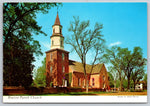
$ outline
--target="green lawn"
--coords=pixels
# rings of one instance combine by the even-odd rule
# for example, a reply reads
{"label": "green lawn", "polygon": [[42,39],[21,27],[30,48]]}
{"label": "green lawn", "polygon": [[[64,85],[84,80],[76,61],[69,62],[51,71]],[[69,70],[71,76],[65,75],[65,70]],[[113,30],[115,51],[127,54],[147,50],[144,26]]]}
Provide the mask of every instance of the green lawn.
{"label": "green lawn", "polygon": [[67,93],[63,93],[51,94],[43,94],[38,96],[68,96],[81,95],[92,95],[103,94],[110,93],[108,92],[87,92],[89,93],[83,92],[71,92]]}
{"label": "green lawn", "polygon": [[[94,95],[92,96],[97,95],[97,96],[100,95],[98,96],[102,95],[100,96],[105,95],[113,96],[116,95],[147,95],[147,92],[145,91],[141,92],[88,92],[90,93],[82,92],[75,92],[61,93],[46,94],[28,95],[30,94],[15,94],[10,96],[78,96],[83,95],[81,96],[85,95],[83,96],[87,95],[90,96]],[[7,96],[9,95],[5,95],[3,96]]]}
{"label": "green lawn", "polygon": [[[81,95],[90,95],[103,94],[110,93],[108,92],[87,92],[89,93],[83,92],[71,92],[67,93],[60,93],[46,94],[32,95],[25,94],[11,95],[12,96],[68,96]],[[8,95],[3,95],[6,96]]]}

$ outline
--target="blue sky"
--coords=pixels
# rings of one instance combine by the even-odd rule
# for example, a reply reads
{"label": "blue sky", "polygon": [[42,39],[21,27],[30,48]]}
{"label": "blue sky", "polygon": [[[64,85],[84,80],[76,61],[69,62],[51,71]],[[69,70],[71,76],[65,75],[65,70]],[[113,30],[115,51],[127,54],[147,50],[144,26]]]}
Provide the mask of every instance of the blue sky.
{"label": "blue sky", "polygon": [[[73,21],[73,16],[79,16],[79,17],[81,21],[86,20],[90,20],[90,28],[93,28],[96,22],[103,24],[102,34],[104,35],[104,39],[106,40],[106,44],[109,48],[110,47],[114,45],[117,45],[123,48],[129,48],[129,50],[134,50],[132,49],[136,46],[140,46],[143,50],[143,57],[147,58],[147,3],[63,3],[63,6],[58,9],[59,14],[60,22],[63,27],[62,32],[63,36],[65,37],[69,36],[68,30],[70,23],[70,21]],[[36,67],[34,68],[38,68],[40,65],[41,67],[41,62],[44,58],[46,56],[45,51],[51,50],[50,49],[50,37],[52,34],[52,25],[54,24],[57,13],[57,8],[53,8],[51,9],[50,9],[48,14],[44,14],[38,13],[37,15],[37,19],[38,25],[42,26],[42,30],[49,36],[39,35],[34,35],[34,39],[38,40],[40,42],[42,51],[43,52],[43,56],[35,57],[37,61],[33,63]],[[71,46],[64,44],[65,48],[63,48],[71,53],[69,55],[69,59],[79,61],[80,63],[80,60],[78,56],[75,52],[71,52]],[[92,57],[89,53],[89,55],[87,61],[88,64],[90,64]]]}

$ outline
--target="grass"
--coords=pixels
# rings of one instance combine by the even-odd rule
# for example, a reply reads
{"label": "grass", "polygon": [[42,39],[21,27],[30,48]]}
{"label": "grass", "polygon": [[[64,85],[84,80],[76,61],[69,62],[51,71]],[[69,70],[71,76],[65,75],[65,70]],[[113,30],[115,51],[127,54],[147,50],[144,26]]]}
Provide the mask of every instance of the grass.
{"label": "grass", "polygon": [[[45,94],[30,95],[28,94],[16,94],[10,96],[74,96],[87,95],[92,96],[93,95],[97,96],[95,95],[111,95],[109,96],[116,95],[138,95],[136,94],[143,95],[147,95],[143,92],[146,92],[146,90],[142,92],[99,92],[101,91],[97,92],[93,92],[91,91],[92,92],[89,91],[88,93],[84,92],[73,92],[63,93],[59,93]],[[9,95],[5,95],[3,96],[7,96]]]}
{"label": "grass", "polygon": [[68,93],[64,93],[50,94],[43,94],[38,96],[74,96],[77,95],[75,96],[80,95],[90,95],[103,94],[107,92],[87,92],[89,93],[83,92],[70,92]]}
{"label": "grass", "polygon": [[[75,96],[82,95],[92,95],[103,94],[110,93],[108,92],[87,92],[89,93],[83,92],[70,92],[66,93],[59,93],[45,94],[39,94],[35,96],[74,96],[77,95]],[[17,94],[13,95],[10,96],[34,96],[36,95],[22,94]],[[5,95],[3,96],[7,96],[9,95]]]}
{"label": "grass", "polygon": [[50,94],[43,94],[39,96],[54,96],[52,95],[56,96],[54,95],[59,96],[72,96],[79,95],[77,96],[82,95],[92,95],[103,94],[107,94],[111,92],[99,92],[101,91],[97,92],[91,92],[89,91],[88,93],[84,92],[72,92],[64,93]]}

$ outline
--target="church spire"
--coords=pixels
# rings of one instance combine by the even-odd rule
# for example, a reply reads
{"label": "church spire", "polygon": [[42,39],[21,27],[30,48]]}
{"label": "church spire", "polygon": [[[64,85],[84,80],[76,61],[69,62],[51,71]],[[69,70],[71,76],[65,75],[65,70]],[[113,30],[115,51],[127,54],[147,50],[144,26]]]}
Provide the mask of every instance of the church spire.
{"label": "church spire", "polygon": [[54,25],[60,25],[60,19],[59,21],[58,11],[57,14]]}
{"label": "church spire", "polygon": [[64,38],[62,34],[62,25],[60,25],[60,20],[59,19],[58,12],[56,18],[54,25],[52,26],[53,30],[52,29],[53,32],[51,38],[50,36],[51,40],[51,49],[57,49],[55,48],[60,49],[64,49]]}

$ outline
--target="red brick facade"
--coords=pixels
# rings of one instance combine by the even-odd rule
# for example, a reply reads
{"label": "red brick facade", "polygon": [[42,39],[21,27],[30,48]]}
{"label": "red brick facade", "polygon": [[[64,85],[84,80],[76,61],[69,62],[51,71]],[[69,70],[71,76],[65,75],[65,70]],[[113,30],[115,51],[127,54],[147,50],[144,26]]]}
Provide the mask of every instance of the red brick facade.
{"label": "red brick facade", "polygon": [[[81,68],[77,69],[74,70],[71,65],[69,61],[69,52],[59,49],[53,49],[51,50],[46,52],[46,83],[48,87],[53,85],[54,86],[64,87],[66,82],[67,84],[67,86],[76,87],[85,88],[86,84],[84,73],[85,72],[81,72]],[[90,88],[96,88],[105,89],[109,89],[109,83],[107,71],[104,64],[100,65],[98,65],[99,68],[95,68],[90,76],[89,72],[88,74],[87,72],[88,79],[88,83]],[[69,83],[69,79],[71,79],[71,82],[69,86]],[[78,65],[82,63],[77,62],[75,63],[79,63],[75,65]],[[70,77],[68,73],[70,73],[72,74]],[[76,67],[78,66],[73,66]],[[98,70],[95,70],[96,69]]]}
{"label": "red brick facade", "polygon": [[[87,73],[89,86],[91,88],[96,88],[105,89],[109,89],[109,83],[107,71],[104,64],[103,65],[99,70],[99,73],[92,73],[91,75]],[[69,72],[72,73],[72,78],[71,87],[80,87],[85,88],[86,80],[85,82],[85,77],[83,72],[77,72],[77,69],[76,71],[74,70],[70,67],[69,68]]]}
{"label": "red brick facade", "polygon": [[[85,78],[84,73],[77,72],[73,72],[72,75],[72,80],[71,87],[80,87],[84,88],[86,86],[86,82]],[[88,74],[88,78],[89,80],[89,76]]]}
{"label": "red brick facade", "polygon": [[69,61],[68,57],[69,59],[68,54],[69,52],[59,49],[53,49],[51,50],[46,52],[46,85],[49,86],[50,86],[50,83],[54,85],[52,86],[64,86],[65,82],[66,79],[67,82],[68,84],[68,76],[66,76],[66,73],[70,72],[69,71]]}
{"label": "red brick facade", "polygon": [[100,81],[99,85],[100,83],[100,88],[105,88],[109,89],[110,87],[109,86],[109,82],[107,70],[106,69],[104,64],[99,74],[99,79],[100,79],[99,83]]}

